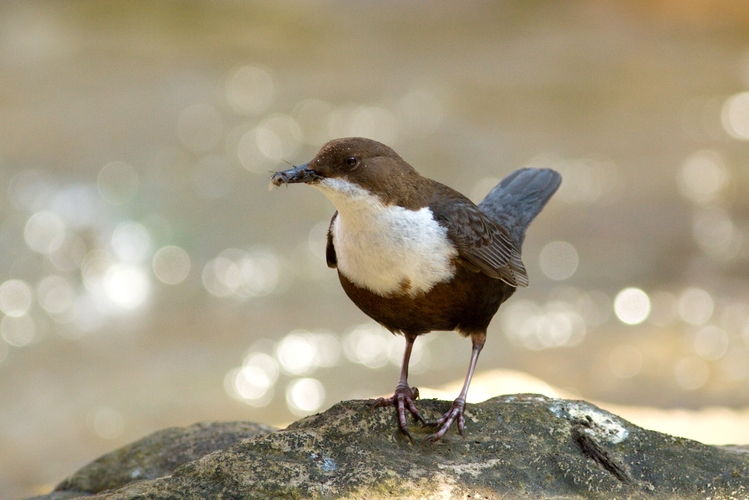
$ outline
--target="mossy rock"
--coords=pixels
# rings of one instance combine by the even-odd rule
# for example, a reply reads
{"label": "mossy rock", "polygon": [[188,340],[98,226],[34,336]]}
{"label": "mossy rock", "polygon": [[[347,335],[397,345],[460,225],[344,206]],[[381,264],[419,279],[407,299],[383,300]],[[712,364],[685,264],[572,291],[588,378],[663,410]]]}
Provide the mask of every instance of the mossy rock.
{"label": "mossy rock", "polygon": [[[740,449],[716,447],[639,428],[586,402],[554,399],[536,395],[514,395],[495,398],[466,408],[466,439],[451,431],[442,441],[435,444],[418,441],[431,431],[412,423],[415,445],[398,431],[393,408],[372,408],[371,401],[347,401],[295,423],[282,431],[262,433],[181,465],[168,475],[155,479],[133,478],[122,488],[123,470],[134,470],[117,463],[116,456],[133,457],[132,453],[115,452],[98,460],[98,469],[85,468],[57,487],[57,496],[72,489],[94,493],[98,492],[88,484],[115,488],[88,498],[113,500],[117,499],[292,498],[472,498],[749,498],[749,456]],[[451,403],[436,400],[424,400],[416,402],[426,419],[438,417]],[[142,449],[139,456],[177,454],[181,450],[157,445],[150,451]],[[95,478],[77,479],[85,470],[96,471]],[[169,457],[160,457],[153,462],[167,463]]]}

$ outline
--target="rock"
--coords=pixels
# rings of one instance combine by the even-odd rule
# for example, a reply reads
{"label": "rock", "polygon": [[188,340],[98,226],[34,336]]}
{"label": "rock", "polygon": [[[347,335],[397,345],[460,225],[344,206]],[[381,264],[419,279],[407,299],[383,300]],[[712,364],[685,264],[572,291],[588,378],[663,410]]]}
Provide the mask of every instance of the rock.
{"label": "rock", "polygon": [[211,422],[195,424],[185,428],[173,427],[158,431],[144,438],[105,455],[92,462],[63,481],[51,495],[36,498],[52,500],[62,500],[119,488],[129,483],[168,476],[179,466],[202,457],[214,451],[224,449],[250,437],[275,431],[275,428],[261,424],[245,422]]}
{"label": "rock", "polygon": [[[639,428],[586,402],[557,399],[525,394],[499,397],[466,408],[466,439],[451,432],[440,444],[412,443],[398,431],[392,408],[371,408],[371,401],[344,401],[323,413],[305,418],[281,431],[258,435],[178,467],[170,476],[147,480],[136,479],[122,487],[87,499],[108,500],[158,498],[245,498],[249,499],[296,498],[709,498],[749,498],[749,455],[741,450],[715,447]],[[128,469],[114,460],[122,450],[110,455],[111,472],[100,462],[98,469],[85,468],[58,487],[57,495],[87,485],[119,485],[126,479],[121,472]],[[439,416],[451,403],[424,399],[417,404],[427,419]],[[156,445],[152,454],[178,453],[176,449]],[[412,424],[414,438],[425,437],[429,431]],[[148,461],[152,463],[166,463],[170,458],[162,455]],[[87,469],[89,479],[75,481]],[[151,453],[142,447],[142,460]]]}

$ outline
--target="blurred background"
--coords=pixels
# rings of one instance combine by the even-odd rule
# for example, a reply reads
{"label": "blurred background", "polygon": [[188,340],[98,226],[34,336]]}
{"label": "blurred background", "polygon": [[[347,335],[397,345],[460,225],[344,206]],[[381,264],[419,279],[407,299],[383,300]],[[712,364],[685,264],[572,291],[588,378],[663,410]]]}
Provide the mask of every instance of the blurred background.
{"label": "blurred background", "polygon": [[[749,406],[749,103],[749,4],[742,0],[375,2],[311,1],[24,1],[0,3],[0,498],[14,498],[48,491],[60,480],[99,455],[161,428],[207,420],[247,420],[282,425],[346,399],[387,395],[395,386],[404,342],[373,324],[346,297],[324,259],[325,232],[334,207],[317,191],[300,185],[268,191],[270,172],[307,161],[330,138],[357,135],[384,141],[425,175],[452,186],[478,202],[503,175],[527,165],[554,167],[565,177],[562,188],[530,228],[522,254],[532,282],[503,306],[493,321],[478,370],[506,368],[524,372],[577,396],[624,405],[695,409],[713,405],[736,410]],[[437,332],[417,340],[410,382],[419,387],[437,387],[465,376],[471,343],[453,333]]]}

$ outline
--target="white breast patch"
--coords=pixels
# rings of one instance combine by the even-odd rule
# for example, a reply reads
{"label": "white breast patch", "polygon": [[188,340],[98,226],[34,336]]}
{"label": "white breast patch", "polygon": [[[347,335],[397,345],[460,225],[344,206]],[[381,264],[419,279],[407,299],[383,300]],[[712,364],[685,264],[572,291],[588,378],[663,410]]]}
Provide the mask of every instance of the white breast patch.
{"label": "white breast patch", "polygon": [[430,290],[436,283],[450,279],[456,271],[450,259],[457,256],[457,250],[447,238],[447,230],[436,222],[431,211],[428,207],[415,211],[396,206],[387,206],[376,196],[354,184],[341,179],[327,178],[314,185],[328,197],[339,212],[332,229],[338,269],[345,277],[355,284],[383,296],[404,293],[414,296]]}

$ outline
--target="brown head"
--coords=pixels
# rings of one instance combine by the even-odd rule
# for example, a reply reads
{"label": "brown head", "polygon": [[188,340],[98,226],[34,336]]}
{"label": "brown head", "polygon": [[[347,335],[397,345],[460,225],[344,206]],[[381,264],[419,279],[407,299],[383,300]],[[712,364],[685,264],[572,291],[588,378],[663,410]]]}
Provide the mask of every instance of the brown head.
{"label": "brown head", "polygon": [[338,179],[365,190],[381,199],[382,203],[398,205],[411,209],[417,209],[421,207],[431,184],[389,147],[371,139],[354,137],[337,139],[327,142],[309,163],[284,171],[275,173],[270,180],[275,185],[294,183],[305,183],[314,185],[326,180]]}

